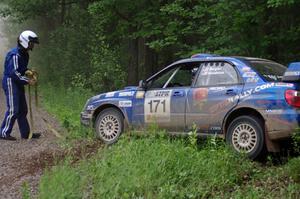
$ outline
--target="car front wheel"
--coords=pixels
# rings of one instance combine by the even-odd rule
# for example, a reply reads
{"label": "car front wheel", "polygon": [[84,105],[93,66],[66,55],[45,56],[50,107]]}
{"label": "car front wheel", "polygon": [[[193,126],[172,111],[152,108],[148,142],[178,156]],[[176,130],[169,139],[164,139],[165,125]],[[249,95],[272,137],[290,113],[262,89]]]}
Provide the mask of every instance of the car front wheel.
{"label": "car front wheel", "polygon": [[262,154],[264,147],[264,133],[263,128],[261,123],[258,119],[254,117],[244,116],[240,116],[235,119],[230,123],[226,136],[226,141],[233,147],[235,151],[247,154],[251,159],[255,159],[256,158],[260,155]]}
{"label": "car front wheel", "polygon": [[109,108],[100,112],[96,120],[95,127],[96,133],[96,137],[100,139],[105,143],[108,144],[112,144],[116,142],[123,131],[124,127],[124,119],[122,115],[119,111],[114,108]]}

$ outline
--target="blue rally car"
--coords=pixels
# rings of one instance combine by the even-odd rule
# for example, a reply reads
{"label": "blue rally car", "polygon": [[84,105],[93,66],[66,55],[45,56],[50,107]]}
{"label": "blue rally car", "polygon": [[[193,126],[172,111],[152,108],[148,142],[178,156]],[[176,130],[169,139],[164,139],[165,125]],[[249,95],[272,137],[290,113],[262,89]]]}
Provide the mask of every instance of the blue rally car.
{"label": "blue rally car", "polygon": [[224,138],[236,151],[245,153],[251,158],[256,158],[266,149],[275,153],[280,150],[280,141],[289,138],[299,128],[300,114],[300,92],[297,82],[300,82],[300,62],[293,63],[287,68],[280,64],[266,59],[242,57],[224,57],[206,54],[197,54],[188,59],[178,61],[166,67],[146,80],[140,81],[139,87],[127,87],[123,90],[116,91],[100,94],[89,99],[86,104],[81,115],[81,124],[95,128],[96,136],[108,144],[115,143],[126,127],[142,128],[154,123],[159,127],[177,134],[186,134],[196,124],[199,136],[216,135]]}

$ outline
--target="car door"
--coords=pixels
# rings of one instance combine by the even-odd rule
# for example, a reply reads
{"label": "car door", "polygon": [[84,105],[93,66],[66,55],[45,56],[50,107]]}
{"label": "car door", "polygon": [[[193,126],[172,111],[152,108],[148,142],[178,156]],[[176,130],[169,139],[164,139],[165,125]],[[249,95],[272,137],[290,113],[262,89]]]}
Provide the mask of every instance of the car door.
{"label": "car door", "polygon": [[234,65],[227,62],[219,61],[211,62],[205,62],[201,64],[195,83],[188,93],[187,100],[186,123],[189,130],[195,123],[200,133],[221,133],[222,123],[226,114],[233,108],[237,105],[238,101],[239,95],[242,91],[243,87],[242,81]]}
{"label": "car door", "polygon": [[187,95],[191,87],[193,76],[198,67],[195,70],[194,64],[187,63],[185,64],[179,64],[172,67],[168,70],[164,71],[160,74],[148,81],[147,85],[147,89],[144,94],[144,98],[134,103],[133,112],[134,121],[133,123],[137,125],[139,124],[142,126],[157,125],[158,127],[174,131],[181,131],[185,129],[185,118]]}

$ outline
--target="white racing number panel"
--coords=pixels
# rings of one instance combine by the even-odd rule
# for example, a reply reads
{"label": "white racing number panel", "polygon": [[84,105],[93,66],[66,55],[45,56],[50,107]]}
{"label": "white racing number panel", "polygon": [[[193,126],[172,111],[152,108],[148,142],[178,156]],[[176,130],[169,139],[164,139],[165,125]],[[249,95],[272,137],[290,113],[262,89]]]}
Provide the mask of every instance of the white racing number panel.
{"label": "white racing number panel", "polygon": [[146,93],[144,105],[145,121],[145,123],[154,123],[152,122],[159,123],[170,122],[170,102],[172,90],[160,90],[156,91],[147,91]]}

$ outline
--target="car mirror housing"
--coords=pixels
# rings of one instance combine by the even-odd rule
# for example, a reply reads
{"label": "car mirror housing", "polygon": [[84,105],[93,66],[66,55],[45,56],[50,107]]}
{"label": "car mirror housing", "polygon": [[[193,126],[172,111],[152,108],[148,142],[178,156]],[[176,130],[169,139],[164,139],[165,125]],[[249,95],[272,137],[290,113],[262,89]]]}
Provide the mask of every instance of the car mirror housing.
{"label": "car mirror housing", "polygon": [[139,88],[141,88],[146,89],[147,85],[146,81],[144,80],[140,80],[139,83]]}

